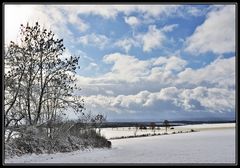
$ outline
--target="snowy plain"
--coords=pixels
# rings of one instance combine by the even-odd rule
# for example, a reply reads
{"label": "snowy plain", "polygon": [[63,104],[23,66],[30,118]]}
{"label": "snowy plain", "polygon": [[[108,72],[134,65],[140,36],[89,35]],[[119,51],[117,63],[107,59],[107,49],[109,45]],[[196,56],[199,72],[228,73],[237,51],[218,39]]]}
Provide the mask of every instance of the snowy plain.
{"label": "snowy plain", "polygon": [[[174,133],[173,132],[177,133],[181,131],[184,132],[190,132],[191,130],[192,129],[196,131],[201,131],[211,129],[215,129],[230,128],[235,127],[235,123],[223,123],[219,124],[198,124],[184,125],[171,127],[175,129],[172,129],[168,128],[167,131],[170,134]],[[131,128],[127,127],[120,127],[116,128],[103,128],[100,133],[108,139],[118,138],[124,136],[133,136],[135,133],[136,128],[132,127]],[[162,127],[159,129],[155,129],[155,131],[152,130],[148,128],[147,130],[142,130],[138,129],[136,133],[137,136],[141,135],[145,135],[149,134],[151,135],[155,133],[158,134],[164,134],[166,130],[164,130],[166,129]]]}
{"label": "snowy plain", "polygon": [[[69,153],[44,154],[38,155],[33,154],[31,155],[26,155],[19,157],[10,158],[5,160],[5,163],[9,165],[12,163],[20,164],[18,163],[64,163],[68,164],[75,163],[127,163],[166,163],[164,164],[173,163],[230,163],[234,164],[236,162],[235,157],[235,124],[203,124],[199,125],[186,125],[184,129],[193,128],[199,131],[195,132],[164,135],[144,137],[130,138],[111,140],[112,144],[112,149],[92,149],[81,151],[77,151]],[[181,128],[175,128],[176,130]]]}

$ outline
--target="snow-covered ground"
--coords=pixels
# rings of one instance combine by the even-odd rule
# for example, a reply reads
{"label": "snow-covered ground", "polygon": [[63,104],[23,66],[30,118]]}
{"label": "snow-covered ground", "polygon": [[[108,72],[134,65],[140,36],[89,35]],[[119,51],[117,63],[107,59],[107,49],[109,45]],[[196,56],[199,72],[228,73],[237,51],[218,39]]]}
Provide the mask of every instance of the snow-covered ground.
{"label": "snow-covered ground", "polygon": [[[198,132],[165,135],[135,138],[119,139],[111,140],[112,144],[112,149],[94,149],[82,151],[77,151],[69,153],[65,153],[33,155],[26,155],[5,160],[6,163],[78,163],[235,163],[235,128],[233,124],[220,124],[222,125],[213,124],[209,125],[193,125],[198,128],[209,128],[207,129],[203,129]],[[193,128],[193,126],[184,126],[186,127]],[[219,129],[209,129],[217,127]]]}
{"label": "snow-covered ground", "polygon": [[[181,131],[184,132],[190,132],[192,128],[193,129],[196,131],[200,131],[210,129],[217,129],[230,128],[235,127],[235,123],[225,123],[221,124],[200,124],[190,125],[176,126],[172,127],[175,129],[172,129],[168,128],[167,131],[170,134],[174,133],[173,132],[177,133]],[[134,127],[123,127],[119,128],[104,128],[101,130],[101,134],[107,138],[107,139],[116,138],[124,136],[134,136],[135,134],[136,128]],[[150,134],[154,134],[154,131],[150,129],[144,130],[137,129],[136,135]],[[159,131],[159,129],[155,129],[155,134],[164,134],[166,130],[165,129],[164,127],[161,127]]]}

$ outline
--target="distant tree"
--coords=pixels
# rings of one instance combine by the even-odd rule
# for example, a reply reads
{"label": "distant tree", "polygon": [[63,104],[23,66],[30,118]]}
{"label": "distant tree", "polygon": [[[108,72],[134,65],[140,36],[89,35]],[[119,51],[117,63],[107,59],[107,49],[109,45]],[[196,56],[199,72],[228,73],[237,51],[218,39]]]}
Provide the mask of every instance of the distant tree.
{"label": "distant tree", "polygon": [[139,127],[139,129],[143,130],[144,128],[146,131],[147,127],[144,125],[142,123]]}
{"label": "distant tree", "polygon": [[168,120],[164,120],[163,124],[165,128],[166,134],[167,132],[167,128],[170,127],[169,121]]}
{"label": "distant tree", "polygon": [[94,118],[91,119],[91,121],[96,129],[98,129],[98,133],[100,134],[101,132],[101,128],[102,124],[106,121],[106,116],[105,116],[101,114],[97,114]]}
{"label": "distant tree", "polygon": [[153,131],[155,135],[155,132],[156,124],[153,122],[150,123],[150,127]]}
{"label": "distant tree", "polygon": [[138,128],[139,130],[139,126],[136,122],[135,126],[134,135],[135,137],[137,134]]}

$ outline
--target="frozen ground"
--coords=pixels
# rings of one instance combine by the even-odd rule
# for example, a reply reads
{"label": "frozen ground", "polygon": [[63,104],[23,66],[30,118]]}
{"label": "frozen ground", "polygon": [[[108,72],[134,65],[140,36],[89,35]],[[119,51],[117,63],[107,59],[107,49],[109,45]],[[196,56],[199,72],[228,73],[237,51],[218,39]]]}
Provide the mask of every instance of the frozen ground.
{"label": "frozen ground", "polygon": [[[211,129],[217,129],[230,128],[235,127],[235,123],[225,123],[221,124],[202,124],[190,125],[176,126],[172,127],[175,129],[172,129],[168,128],[167,132],[171,134],[173,132],[177,133],[180,131],[184,132],[188,131],[187,132],[191,131],[191,129],[194,129],[196,131],[201,131]],[[136,128],[132,127],[131,128],[127,127],[122,127],[120,128],[104,128],[101,130],[101,134],[107,138],[107,139],[116,138],[124,136],[134,136],[134,134],[136,130]],[[137,129],[136,135],[150,134],[154,134],[154,131],[150,129],[144,130]],[[165,128],[161,127],[159,131],[159,129],[155,129],[155,133],[158,134],[164,134],[165,132]]]}
{"label": "frozen ground", "polygon": [[209,129],[211,127],[215,128],[217,124],[209,126],[205,125],[208,129],[204,129],[198,132],[187,133],[166,135],[154,136],[148,137],[132,138],[111,140],[112,144],[112,149],[94,149],[86,151],[78,151],[69,153],[65,153],[34,155],[27,155],[6,160],[6,163],[77,163],[235,163],[235,128],[231,126],[225,127],[218,127],[218,129]]}

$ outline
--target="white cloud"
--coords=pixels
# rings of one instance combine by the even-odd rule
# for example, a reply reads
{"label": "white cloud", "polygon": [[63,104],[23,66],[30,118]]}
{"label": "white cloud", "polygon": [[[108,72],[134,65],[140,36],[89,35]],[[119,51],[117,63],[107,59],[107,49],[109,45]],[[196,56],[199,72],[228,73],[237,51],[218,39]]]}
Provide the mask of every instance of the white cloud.
{"label": "white cloud", "polygon": [[152,18],[167,16],[177,15],[177,9],[181,7],[182,6],[174,5],[139,5],[138,7],[137,5],[137,10],[144,14],[144,15],[145,18],[154,17]]}
{"label": "white cloud", "polygon": [[186,12],[192,16],[197,16],[195,17],[199,16],[203,16],[201,15],[205,14],[205,11],[202,11],[205,9],[201,9],[194,7],[189,6],[186,8]]}
{"label": "white cloud", "polygon": [[94,59],[90,57],[84,52],[81,50],[79,49],[75,51],[76,55],[81,57],[80,58],[80,59],[84,59],[91,62],[94,62]]}
{"label": "white cloud", "polygon": [[235,50],[235,5],[227,5],[222,7],[220,7],[208,13],[207,17],[203,24],[197,27],[194,33],[188,38],[187,37],[186,46],[187,44],[186,51],[188,51],[193,53],[196,55],[210,51],[217,54],[220,54],[228,52],[234,52]]}
{"label": "white cloud", "polygon": [[159,29],[156,28],[156,25],[152,25],[148,26],[148,31],[145,33],[143,33],[133,34],[133,37],[124,38],[119,40],[114,43],[115,46],[119,47],[124,49],[127,54],[131,48],[134,47],[140,47],[142,44],[143,48],[144,53],[145,52],[149,52],[156,48],[162,47],[164,41],[167,39],[165,33],[173,31],[174,29],[178,27],[178,24],[170,24],[172,25],[167,25]]}
{"label": "white cloud", "polygon": [[80,37],[78,41],[80,43],[84,45],[94,45],[100,48],[101,49],[103,49],[109,42],[109,38],[104,35],[92,33],[90,34],[88,34]]}
{"label": "white cloud", "polygon": [[[118,14],[122,13],[127,16],[131,17],[131,14],[136,13],[142,14],[144,18],[152,18],[173,17],[184,17],[187,13],[189,16],[189,14],[194,16],[199,15],[200,11],[197,8],[186,5],[185,6],[179,5],[158,5],[156,4],[152,5],[148,5],[144,4],[144,5],[139,4],[133,5],[126,5],[122,4],[120,5],[56,5],[56,7],[64,9],[64,10],[69,12],[73,12],[77,14],[86,15],[86,14],[97,15],[107,19],[115,19]],[[187,8],[189,10],[182,10],[183,8]]]}
{"label": "white cloud", "polygon": [[167,25],[162,28],[161,30],[164,32],[169,32],[174,31],[172,30],[178,27],[178,24],[170,24],[172,25]]}
{"label": "white cloud", "polygon": [[89,84],[89,89],[83,89],[84,94],[89,95],[96,94],[95,90],[100,94],[105,94],[105,90],[113,90],[115,95],[120,94],[135,94],[143,90],[157,91],[161,88],[166,87],[175,83],[177,78],[176,73],[181,72],[187,64],[186,61],[177,56],[161,57],[145,60],[140,60],[134,56],[117,53],[112,53],[114,54],[105,55],[103,61],[108,64],[112,64],[112,68],[106,73],[93,78],[80,78],[80,84],[86,88]]}
{"label": "white cloud", "polygon": [[118,13],[118,12],[117,8],[111,5],[85,5],[81,4],[83,5],[56,5],[60,8],[64,9],[64,10],[69,12],[73,12],[77,14],[86,14],[99,15],[107,19],[111,19],[115,18]]}
{"label": "white cloud", "polygon": [[[149,61],[143,61],[139,60],[133,56],[126,55],[118,53],[114,53],[112,54],[106,55],[103,57],[103,61],[106,63],[113,63],[113,68],[112,66],[111,72],[106,73],[104,76],[105,77],[112,80],[118,80],[131,82],[135,82],[140,79],[137,77],[142,76],[148,74],[148,70],[147,70],[150,63]],[[127,66],[127,65],[131,65],[132,66]]]}
{"label": "white cloud", "polygon": [[111,96],[105,96],[99,95],[93,96],[89,96],[85,98],[87,103],[96,105],[95,108],[106,109],[104,110],[109,111],[121,113],[121,110],[130,111],[134,111],[138,113],[145,112],[151,113],[154,112],[160,113],[165,112],[174,112],[181,113],[186,111],[193,112],[204,111],[208,111],[214,113],[222,113],[231,112],[235,110],[235,96],[234,92],[229,90],[216,88],[198,87],[191,89],[181,89],[174,87],[169,87],[161,89],[159,92],[150,92],[145,90],[138,93],[134,95],[120,95],[115,97]]}
{"label": "white cloud", "polygon": [[125,39],[121,39],[114,43],[115,46],[119,47],[124,49],[127,54],[131,48],[134,47],[141,45],[137,42],[137,41],[132,38],[123,38]]}
{"label": "white cloud", "polygon": [[178,93],[178,89],[175,87],[169,87],[161,89],[160,93],[159,94],[159,98],[164,99],[171,99],[176,98]]}
{"label": "white cloud", "polygon": [[92,78],[83,77],[79,76],[79,81],[80,87],[85,87],[82,90],[82,94],[87,95],[97,94],[101,94],[105,95],[105,90],[112,90],[114,93],[114,95],[123,94],[135,94],[143,90],[158,91],[159,89],[168,85],[173,85],[176,80],[176,73],[182,70],[186,65],[186,61],[177,56],[161,57],[145,60],[140,60],[134,56],[117,53],[106,55],[103,57],[103,61],[108,64],[112,64],[112,68],[107,72],[103,74],[96,77]]}
{"label": "white cloud", "polygon": [[204,110],[208,110],[210,112],[214,112],[214,113],[218,112],[222,113],[223,112],[227,112],[234,111],[235,109],[235,92],[236,91],[219,88],[217,88],[195,87],[197,88],[191,89],[186,89],[181,92],[179,96],[179,100],[180,104],[184,107],[185,110],[192,110],[196,109],[197,110],[201,109],[200,107],[204,108]]}
{"label": "white cloud", "polygon": [[89,14],[102,16],[103,18],[110,19],[114,19],[119,13],[123,13],[128,16],[132,13],[137,12],[142,14],[146,17],[155,17],[164,16],[177,15],[177,9],[181,7],[180,5],[63,5],[57,5],[57,7],[60,7],[66,10],[66,11],[70,11],[74,12],[78,14]]}
{"label": "white cloud", "polygon": [[175,56],[172,56],[168,58],[166,57],[161,57],[157,58],[153,64],[154,65],[164,66],[165,70],[167,71],[171,70],[180,71],[187,65],[187,62],[179,57]]}
{"label": "white cloud", "polygon": [[165,35],[158,29],[157,30],[156,25],[151,25],[148,27],[148,31],[145,35],[144,33],[141,38],[143,43],[143,51],[146,52],[150,52],[152,49],[160,47],[165,39]]}
{"label": "white cloud", "polygon": [[69,19],[69,22],[75,26],[77,27],[80,32],[85,32],[88,28],[89,30],[89,25],[84,21],[78,17],[79,16],[74,13],[72,15],[72,13],[68,15]]}
{"label": "white cloud", "polygon": [[180,78],[175,82],[180,83],[185,83],[198,85],[209,84],[214,85],[218,87],[225,88],[231,88],[235,87],[235,57],[230,57],[232,58],[225,58],[221,59],[219,58],[215,60],[211,63],[207,65],[204,67],[194,70],[190,68],[187,68],[183,71],[178,74],[178,78]]}
{"label": "white cloud", "polygon": [[134,113],[138,114],[155,113],[167,113],[173,112],[179,115],[186,112],[193,116],[195,112],[213,113],[217,115],[221,113],[235,112],[235,57],[227,58],[219,58],[206,66],[195,70],[186,67],[187,63],[186,61],[177,56],[159,57],[146,60],[140,60],[133,56],[116,53],[115,53],[104,56],[104,62],[112,65],[111,71],[94,78],[89,78],[81,77],[80,84],[84,87],[82,91],[86,99],[87,104],[92,107],[94,106],[95,110],[101,109],[109,112],[124,113]]}
{"label": "white cloud", "polygon": [[88,70],[89,71],[94,70],[98,70],[99,68],[97,64],[93,62],[89,63],[89,65],[83,70]]}
{"label": "white cloud", "polygon": [[136,17],[134,16],[130,16],[128,17],[124,17],[125,22],[131,26],[132,27],[134,27],[140,24],[140,20]]}

